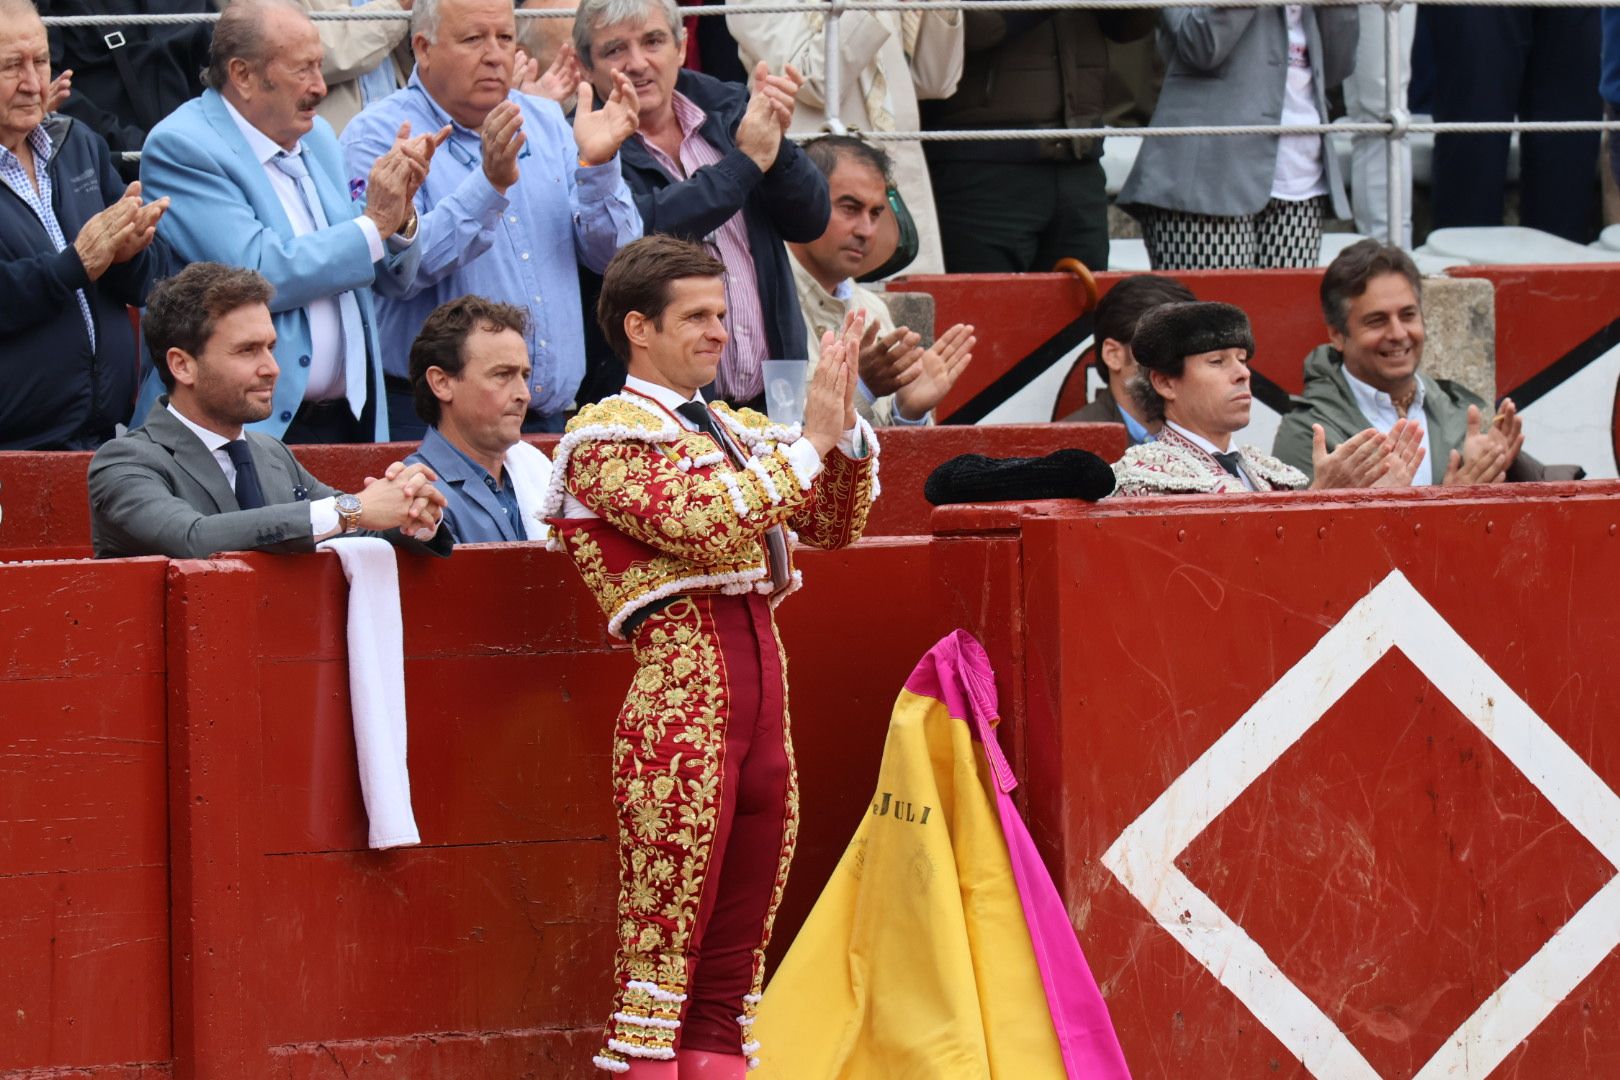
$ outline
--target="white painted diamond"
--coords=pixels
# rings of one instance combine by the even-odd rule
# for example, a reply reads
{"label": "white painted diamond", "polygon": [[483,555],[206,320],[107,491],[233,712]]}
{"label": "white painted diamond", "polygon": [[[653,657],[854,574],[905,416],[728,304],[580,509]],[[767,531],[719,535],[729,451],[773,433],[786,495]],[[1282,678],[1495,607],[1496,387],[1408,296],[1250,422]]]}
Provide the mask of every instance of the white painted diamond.
{"label": "white painted diamond", "polygon": [[[1398,649],[1511,761],[1527,779],[1613,866],[1620,870],[1620,797],[1504,682],[1397,570],[1374,588],[1119,836],[1101,861],[1175,939],[1241,1001],[1319,1080],[1379,1080],[1379,1075],[1335,1023],[1316,1006],[1247,933],[1174,866],[1180,853],[1284,754],[1390,649]],[[1414,1080],[1484,1080],[1620,943],[1620,880],[1614,876],[1482,1004],[1415,1075]]]}

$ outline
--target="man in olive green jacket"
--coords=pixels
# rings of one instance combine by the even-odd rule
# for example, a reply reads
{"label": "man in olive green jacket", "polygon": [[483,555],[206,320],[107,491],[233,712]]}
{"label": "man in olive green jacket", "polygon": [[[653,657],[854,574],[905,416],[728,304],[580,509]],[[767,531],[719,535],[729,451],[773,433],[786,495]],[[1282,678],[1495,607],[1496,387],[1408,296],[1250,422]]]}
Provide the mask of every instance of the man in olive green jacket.
{"label": "man in olive green jacket", "polygon": [[1419,370],[1425,334],[1421,306],[1421,279],[1411,259],[1402,250],[1369,239],[1350,246],[1328,267],[1320,290],[1331,343],[1317,348],[1305,359],[1305,395],[1292,399],[1292,409],[1282,420],[1272,450],[1277,458],[1311,475],[1313,426],[1322,426],[1328,450],[1369,426],[1385,432],[1401,417],[1424,423],[1425,463],[1412,483],[1455,484],[1581,479],[1585,471],[1576,465],[1547,466],[1522,451],[1524,436],[1514,403],[1505,398],[1498,413],[1486,401],[1454,381],[1435,379]]}

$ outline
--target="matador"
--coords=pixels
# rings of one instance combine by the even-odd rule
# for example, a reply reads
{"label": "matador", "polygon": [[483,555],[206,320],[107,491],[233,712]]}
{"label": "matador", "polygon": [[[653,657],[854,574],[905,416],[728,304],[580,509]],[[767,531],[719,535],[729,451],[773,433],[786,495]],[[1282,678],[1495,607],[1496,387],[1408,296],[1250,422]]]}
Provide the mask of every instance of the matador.
{"label": "matador", "polygon": [[555,451],[551,486],[542,509],[553,529],[552,546],[565,550],[602,607],[611,634],[631,643],[637,669],[615,727],[612,761],[620,869],[614,999],[596,1066],[640,1080],[740,1077],[757,1061],[758,1043],[749,1035],[764,982],[764,955],[795,847],[799,806],[787,710],[786,664],[771,612],[801,582],[791,554],[795,541],[835,549],[859,539],[877,489],[877,439],[852,406],[861,323],[853,319],[841,336],[827,335],[800,426],[777,425],[756,411],[705,404],[702,394],[727,352],[725,267],[699,246],[666,236],[649,236],[622,248],[606,270],[597,314],[602,330],[629,370],[624,391],[579,411]]}

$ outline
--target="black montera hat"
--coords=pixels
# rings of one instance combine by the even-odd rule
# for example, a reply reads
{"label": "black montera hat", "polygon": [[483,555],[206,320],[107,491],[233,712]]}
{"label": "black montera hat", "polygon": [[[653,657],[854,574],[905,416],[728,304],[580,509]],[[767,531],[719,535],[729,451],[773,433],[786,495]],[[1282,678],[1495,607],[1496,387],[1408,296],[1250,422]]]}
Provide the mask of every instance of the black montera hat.
{"label": "black montera hat", "polygon": [[925,481],[924,496],[933,506],[969,502],[992,502],[1049,499],[1080,499],[1095,502],[1113,492],[1116,480],[1112,468],[1096,455],[1078,448],[1065,448],[1041,457],[993,458],[976,454],[965,454],[949,459],[935,469]]}
{"label": "black montera hat", "polygon": [[1173,375],[1180,375],[1185,357],[1230,348],[1244,348],[1252,359],[1255,347],[1251,325],[1243,310],[1233,305],[1219,302],[1184,302],[1160,305],[1145,312],[1137,323],[1131,343],[1132,355],[1141,366]]}

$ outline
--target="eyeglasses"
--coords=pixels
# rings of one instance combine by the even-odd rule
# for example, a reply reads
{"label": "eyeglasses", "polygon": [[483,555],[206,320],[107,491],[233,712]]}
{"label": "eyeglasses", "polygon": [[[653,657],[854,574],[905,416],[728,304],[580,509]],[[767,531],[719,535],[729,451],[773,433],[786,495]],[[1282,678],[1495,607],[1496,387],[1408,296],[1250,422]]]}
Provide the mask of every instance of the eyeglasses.
{"label": "eyeglasses", "polygon": [[[459,144],[453,132],[451,137],[444,144],[456,162],[467,168],[475,168],[481,166],[481,154],[475,154]],[[527,138],[517,154],[520,161],[530,156],[532,151],[530,143]]]}

